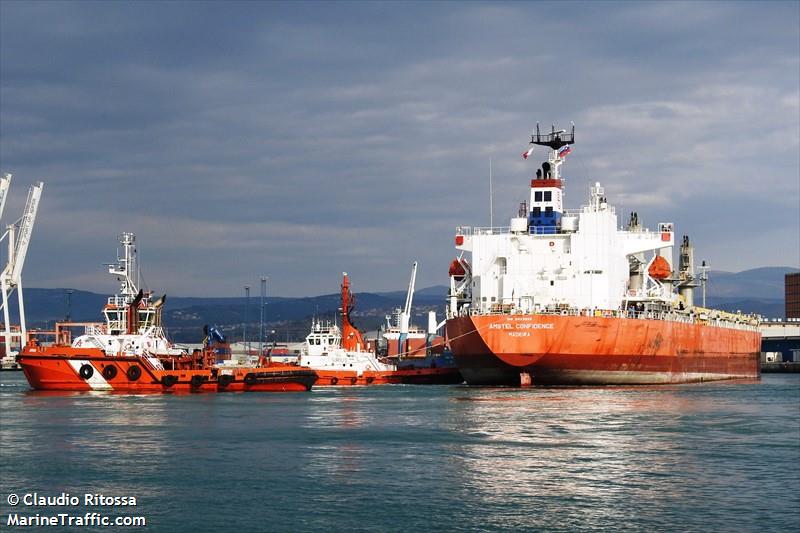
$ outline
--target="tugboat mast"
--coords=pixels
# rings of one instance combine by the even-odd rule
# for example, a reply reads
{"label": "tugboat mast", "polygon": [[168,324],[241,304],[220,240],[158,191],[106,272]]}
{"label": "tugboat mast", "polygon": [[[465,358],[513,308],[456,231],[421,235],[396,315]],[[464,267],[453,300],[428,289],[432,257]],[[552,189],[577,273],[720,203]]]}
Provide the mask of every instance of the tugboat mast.
{"label": "tugboat mast", "polygon": [[125,303],[129,302],[137,295],[138,291],[137,283],[132,278],[134,272],[136,272],[136,261],[135,234],[128,232],[124,232],[119,237],[119,241],[122,246],[122,253],[121,258],[118,252],[117,264],[107,264],[109,273],[116,276],[120,284],[120,294],[126,299]]}

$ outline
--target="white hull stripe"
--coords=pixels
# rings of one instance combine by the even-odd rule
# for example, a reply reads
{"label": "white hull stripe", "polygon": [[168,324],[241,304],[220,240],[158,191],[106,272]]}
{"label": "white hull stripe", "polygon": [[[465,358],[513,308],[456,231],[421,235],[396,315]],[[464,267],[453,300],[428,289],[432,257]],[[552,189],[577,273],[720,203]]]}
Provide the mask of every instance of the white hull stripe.
{"label": "white hull stripe", "polygon": [[[85,380],[93,390],[112,390],[113,388],[103,377],[101,372],[97,368],[93,367],[94,371],[91,377],[87,380]],[[77,360],[69,359],[68,361],[70,365],[80,377],[80,368],[85,364],[92,365],[88,360]]]}

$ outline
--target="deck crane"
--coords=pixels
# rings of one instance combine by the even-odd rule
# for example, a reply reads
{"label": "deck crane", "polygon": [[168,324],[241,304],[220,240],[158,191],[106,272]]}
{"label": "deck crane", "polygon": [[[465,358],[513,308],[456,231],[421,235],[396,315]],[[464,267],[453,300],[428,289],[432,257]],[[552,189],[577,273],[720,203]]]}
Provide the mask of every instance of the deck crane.
{"label": "deck crane", "polygon": [[[20,346],[25,343],[27,334],[21,276],[37,213],[43,188],[43,182],[38,182],[30,187],[24,211],[22,217],[13,223],[8,225],[5,233],[0,237],[0,241],[7,239],[8,247],[8,261],[0,276],[0,291],[2,291],[2,301],[0,305],[3,311],[4,327],[3,333],[7,357],[11,355],[10,347],[12,338],[18,337]],[[18,332],[11,332],[9,309],[9,298],[15,289],[17,291],[20,328]],[[12,175],[6,173],[0,180],[0,215],[1,217]]]}
{"label": "deck crane", "polygon": [[415,286],[415,281],[417,269],[417,262],[415,261],[412,266],[411,273],[404,310],[400,313],[400,334],[398,340],[398,357],[402,357],[403,353],[405,352],[404,347],[408,335],[411,312],[411,308]]}

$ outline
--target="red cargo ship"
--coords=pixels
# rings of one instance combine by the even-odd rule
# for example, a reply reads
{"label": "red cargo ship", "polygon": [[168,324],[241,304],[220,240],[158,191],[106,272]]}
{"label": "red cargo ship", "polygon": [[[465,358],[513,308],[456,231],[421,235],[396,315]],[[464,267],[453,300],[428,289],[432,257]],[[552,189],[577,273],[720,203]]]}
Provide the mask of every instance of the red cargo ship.
{"label": "red cargo ship", "polygon": [[[635,211],[624,229],[618,227],[617,216],[599,183],[592,187],[589,203],[574,211],[563,210],[563,184],[560,169],[574,142],[574,128],[541,134],[538,127],[530,143],[549,148],[549,156],[531,181],[530,203],[524,202],[507,228],[458,228],[454,242],[462,254],[451,263],[447,331],[449,344],[463,377],[470,384],[520,385],[541,384],[569,385],[654,384],[760,377],[758,317],[724,312],[694,305],[694,290],[705,277],[694,275],[693,250],[686,235],[682,238],[678,268],[672,268],[673,224],[660,222],[657,232],[642,228]],[[464,256],[464,252],[472,253],[470,262]]]}

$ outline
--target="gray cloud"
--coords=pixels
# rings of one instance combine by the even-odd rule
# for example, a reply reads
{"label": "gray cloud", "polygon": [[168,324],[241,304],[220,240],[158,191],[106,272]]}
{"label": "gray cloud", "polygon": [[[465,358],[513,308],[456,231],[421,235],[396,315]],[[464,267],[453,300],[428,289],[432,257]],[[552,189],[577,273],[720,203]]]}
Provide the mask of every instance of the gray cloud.
{"label": "gray cloud", "polygon": [[335,291],[341,271],[350,272],[358,290],[402,289],[412,260],[420,260],[419,286],[445,282],[455,225],[488,225],[488,159],[493,158],[496,224],[514,214],[535,165],[519,158],[535,121],[577,124],[578,143],[566,166],[568,207],[577,207],[594,181],[601,181],[622,212],[635,208],[649,224],[668,219],[694,238],[700,256],[720,269],[799,264],[800,39],[798,3],[463,3],[219,3],[27,3],[3,1],[0,12],[0,164],[16,176],[6,214],[19,212],[27,183],[43,178],[47,186],[25,273],[27,285],[114,289],[98,264],[113,258],[116,233],[134,230],[139,236],[148,281],[157,289],[185,295],[234,295],[266,273],[277,295],[305,295]]}

